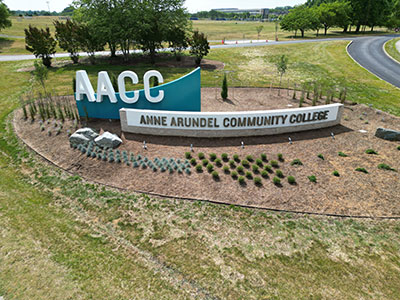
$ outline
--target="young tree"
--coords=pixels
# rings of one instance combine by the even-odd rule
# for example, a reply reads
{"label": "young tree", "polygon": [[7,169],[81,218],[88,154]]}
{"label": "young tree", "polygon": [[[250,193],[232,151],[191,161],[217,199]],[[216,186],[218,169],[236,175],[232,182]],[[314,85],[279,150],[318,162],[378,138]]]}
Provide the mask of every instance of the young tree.
{"label": "young tree", "polygon": [[256,29],[258,36],[258,41],[260,38],[260,34],[263,29],[263,26],[261,25],[259,26],[257,26]]}
{"label": "young tree", "polygon": [[5,29],[3,28],[11,27],[12,24],[9,18],[10,14],[8,9],[6,5],[4,4],[2,0],[0,0],[0,29]]}
{"label": "young tree", "polygon": [[288,59],[286,55],[282,55],[280,56],[279,56],[277,61],[276,62],[276,66],[278,73],[280,76],[280,81],[278,93],[280,96],[280,91],[282,80],[283,75],[286,73],[288,67],[287,65],[288,63]]}
{"label": "young tree", "polygon": [[95,53],[96,51],[100,51],[104,49],[105,41],[97,34],[95,33],[96,29],[90,26],[83,24],[81,24],[78,31],[79,35],[79,42],[80,48],[88,54],[90,62],[93,64],[95,63]]}
{"label": "young tree", "polygon": [[209,53],[209,48],[210,50],[209,44],[207,38],[204,33],[198,32],[200,31],[194,30],[192,38],[189,43],[191,47],[190,52],[190,54],[195,56],[195,61],[197,66],[200,66],[202,58],[205,56]]}
{"label": "young tree", "polygon": [[228,97],[228,90],[227,77],[225,72],[224,77],[222,84],[221,96],[223,100],[226,100]]}
{"label": "young tree", "polygon": [[56,20],[54,24],[56,31],[55,35],[58,42],[61,48],[66,51],[70,53],[71,60],[75,63],[77,63],[79,59],[79,53],[78,55],[80,45],[79,26],[76,22],[69,20],[65,22],[61,22]]}
{"label": "young tree", "polygon": [[45,66],[40,62],[36,60],[34,62],[34,66],[33,75],[36,81],[40,83],[44,91],[47,95],[46,86],[45,84],[48,77],[48,68]]}
{"label": "young tree", "polygon": [[304,5],[300,5],[295,7],[296,8],[290,10],[289,15],[288,13],[281,21],[280,25],[283,30],[289,31],[293,31],[297,32],[298,29],[301,33],[301,36],[304,37],[304,32],[311,29],[315,28],[315,24],[318,22],[317,17],[313,11],[309,8]]}
{"label": "young tree", "polygon": [[43,63],[46,67],[50,67],[51,63],[52,55],[56,52],[55,47],[56,49],[56,41],[51,35],[50,30],[47,26],[46,29],[40,29],[36,27],[29,25],[28,29],[24,29],[25,33],[25,37],[26,49],[34,54],[36,58],[41,58]]}
{"label": "young tree", "polygon": [[182,51],[188,47],[188,38],[187,38],[185,30],[184,30],[180,28],[172,28],[168,33],[168,40],[169,46],[177,61],[181,61],[181,55]]}

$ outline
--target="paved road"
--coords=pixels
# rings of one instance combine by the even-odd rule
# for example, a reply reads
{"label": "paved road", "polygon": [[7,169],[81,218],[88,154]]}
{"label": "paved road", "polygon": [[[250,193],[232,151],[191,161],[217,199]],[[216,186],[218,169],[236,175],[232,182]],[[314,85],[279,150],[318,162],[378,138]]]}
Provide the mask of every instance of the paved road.
{"label": "paved road", "polygon": [[389,57],[385,52],[383,48],[385,43],[398,35],[393,35],[389,36],[382,36],[359,38],[354,40],[348,48],[348,52],[350,56],[362,66],[383,80],[388,82],[397,87],[400,88],[400,64]]}

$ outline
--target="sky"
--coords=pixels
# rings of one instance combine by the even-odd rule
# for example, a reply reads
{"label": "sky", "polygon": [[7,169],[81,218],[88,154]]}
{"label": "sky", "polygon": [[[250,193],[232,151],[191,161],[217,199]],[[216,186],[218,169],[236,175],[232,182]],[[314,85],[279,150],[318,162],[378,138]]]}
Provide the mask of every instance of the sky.
{"label": "sky", "polygon": [[[305,0],[247,0],[249,1],[238,0],[186,0],[184,5],[188,8],[189,12],[195,12],[205,10],[209,10],[217,8],[238,8],[242,9],[255,8],[274,8],[278,6],[283,6],[300,4],[305,2]],[[50,10],[59,12],[72,3],[72,0],[2,0],[11,10],[48,10],[48,6],[47,1],[49,4]]]}

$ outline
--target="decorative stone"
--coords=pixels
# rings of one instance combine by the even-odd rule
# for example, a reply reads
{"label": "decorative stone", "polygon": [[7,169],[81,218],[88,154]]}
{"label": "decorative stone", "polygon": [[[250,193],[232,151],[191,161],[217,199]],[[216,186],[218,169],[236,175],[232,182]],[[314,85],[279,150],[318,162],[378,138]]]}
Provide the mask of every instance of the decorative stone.
{"label": "decorative stone", "polygon": [[379,138],[391,141],[400,141],[400,131],[389,129],[382,128],[378,128],[376,131],[375,136]]}
{"label": "decorative stone", "polygon": [[96,144],[100,147],[105,148],[111,148],[113,149],[118,147],[122,142],[122,141],[118,136],[107,131],[108,132],[105,132],[94,140]]}
{"label": "decorative stone", "polygon": [[90,142],[90,139],[82,134],[76,132],[70,136],[69,139],[70,143],[73,144],[77,145],[82,144],[86,144]]}
{"label": "decorative stone", "polygon": [[93,129],[86,127],[84,128],[78,129],[74,134],[76,133],[82,135],[86,137],[90,140],[93,140],[99,136]]}

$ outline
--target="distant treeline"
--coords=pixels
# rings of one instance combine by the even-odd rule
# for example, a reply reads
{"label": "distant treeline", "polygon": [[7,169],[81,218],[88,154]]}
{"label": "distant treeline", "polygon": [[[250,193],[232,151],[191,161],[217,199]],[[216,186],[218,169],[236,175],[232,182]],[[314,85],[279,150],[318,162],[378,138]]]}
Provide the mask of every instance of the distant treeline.
{"label": "distant treeline", "polygon": [[63,11],[59,12],[54,11],[52,12],[44,10],[34,10],[36,11],[30,10],[10,10],[10,14],[13,16],[72,16],[74,10],[75,10],[73,6],[67,6]]}
{"label": "distant treeline", "polygon": [[283,7],[277,7],[273,9],[268,9],[265,17],[260,14],[250,14],[250,12],[225,12],[213,10],[207,11],[203,11],[191,14],[191,18],[208,19],[214,20],[223,19],[230,19],[234,20],[251,19],[258,20],[262,18],[265,19],[274,19],[278,16],[287,14],[293,7],[289,6]]}

